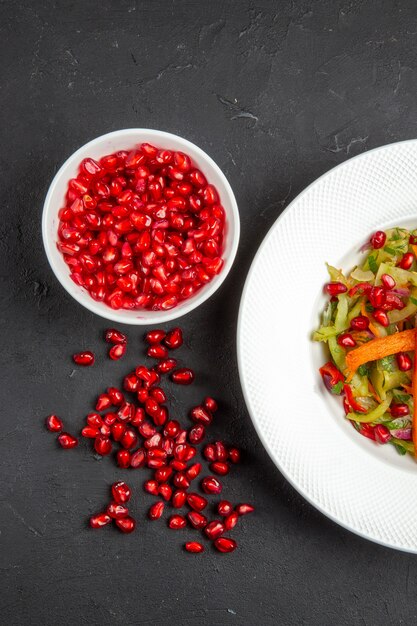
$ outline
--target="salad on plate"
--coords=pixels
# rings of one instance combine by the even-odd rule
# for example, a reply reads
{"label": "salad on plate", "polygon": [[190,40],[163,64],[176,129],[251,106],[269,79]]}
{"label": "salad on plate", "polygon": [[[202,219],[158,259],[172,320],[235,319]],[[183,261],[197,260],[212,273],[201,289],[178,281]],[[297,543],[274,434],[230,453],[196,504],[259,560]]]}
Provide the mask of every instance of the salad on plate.
{"label": "salad on plate", "polygon": [[417,341],[417,231],[396,227],[388,230],[375,232],[368,243],[360,249],[365,258],[348,274],[327,264],[330,280],[323,289],[329,298],[322,314],[321,324],[313,334],[313,340],[327,344],[329,355],[328,361],[319,369],[326,388],[333,394],[343,396],[343,405],[346,417],[360,434],[382,444],[392,444],[401,456],[409,453],[415,456],[417,452],[417,419],[414,415],[414,395],[417,391],[417,370],[414,366],[414,357]]}

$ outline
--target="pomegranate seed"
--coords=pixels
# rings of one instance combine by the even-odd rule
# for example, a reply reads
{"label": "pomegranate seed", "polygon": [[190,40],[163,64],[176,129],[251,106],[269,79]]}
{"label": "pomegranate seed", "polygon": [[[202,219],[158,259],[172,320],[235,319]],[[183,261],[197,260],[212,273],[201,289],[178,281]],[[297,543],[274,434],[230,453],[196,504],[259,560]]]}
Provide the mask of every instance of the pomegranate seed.
{"label": "pomegranate seed", "polygon": [[324,288],[327,293],[328,294],[333,297],[341,294],[346,292],[347,291],[347,287],[342,283],[338,282],[331,282],[326,284]]}
{"label": "pomegranate seed", "polygon": [[218,537],[224,533],[225,527],[219,520],[215,520],[213,521],[208,523],[206,527],[204,528],[204,532],[210,540],[214,540],[218,538]]}
{"label": "pomegranate seed", "polygon": [[219,461],[223,462],[226,461],[228,457],[228,453],[223,443],[217,440],[214,444],[216,457],[215,461]]}
{"label": "pomegranate seed", "polygon": [[217,401],[210,397],[206,397],[204,401],[204,406],[210,413],[214,413],[218,410],[218,406]]}
{"label": "pomegranate seed", "polygon": [[96,411],[102,411],[110,407],[112,403],[111,402],[110,397],[106,394],[102,394],[98,397],[96,405]]}
{"label": "pomegranate seed", "polygon": [[96,438],[100,433],[99,429],[93,427],[87,426],[82,429],[81,434],[83,437],[88,438]]}
{"label": "pomegranate seed", "polygon": [[117,526],[122,533],[128,534],[134,531],[136,526],[136,522],[135,521],[132,517],[128,516],[127,517],[121,518],[116,518],[115,522]]}
{"label": "pomegranate seed", "polygon": [[389,325],[389,320],[387,315],[386,312],[381,309],[376,309],[372,314],[375,320],[384,327],[388,327]]}
{"label": "pomegranate seed", "polygon": [[201,424],[197,424],[190,429],[188,435],[189,442],[192,444],[196,444],[201,443],[205,436],[205,427]]}
{"label": "pomegranate seed", "polygon": [[[103,426],[111,427],[117,420],[118,419],[116,413],[110,412],[104,416],[103,422],[104,422]],[[109,429],[105,429],[103,433],[103,428],[102,426],[101,431],[103,435],[105,431],[108,435],[112,431]]]}
{"label": "pomegranate seed", "polygon": [[115,329],[108,329],[105,333],[105,341],[108,343],[116,344],[120,344],[127,343],[127,336],[123,333]]}
{"label": "pomegranate seed", "polygon": [[127,428],[120,441],[120,442],[123,447],[124,448],[128,450],[133,448],[137,445],[138,441],[138,437],[136,433],[133,429],[129,428]]}
{"label": "pomegranate seed", "polygon": [[410,411],[408,405],[404,403],[398,403],[394,404],[393,402],[390,407],[391,415],[394,417],[404,417],[408,415],[409,415]]}
{"label": "pomegranate seed", "polygon": [[158,495],[159,493],[159,484],[154,480],[147,480],[149,481],[145,481],[144,486],[145,491],[146,491],[152,495]]}
{"label": "pomegranate seed", "polygon": [[394,289],[396,285],[396,282],[393,277],[387,274],[383,274],[381,277],[381,281],[383,285],[386,289]]}
{"label": "pomegranate seed", "polygon": [[78,441],[75,437],[68,433],[63,432],[58,435],[57,440],[60,446],[65,449],[70,449],[75,447],[78,445]]}
{"label": "pomegranate seed", "polygon": [[111,401],[114,406],[120,406],[124,401],[124,397],[122,392],[121,391],[114,387],[110,387],[107,389],[107,393]]}
{"label": "pomegranate seed", "polygon": [[397,353],[396,358],[398,366],[398,368],[402,371],[409,371],[412,367],[412,361],[408,354],[400,352],[401,353]]}
{"label": "pomegranate seed", "polygon": [[95,439],[94,446],[95,450],[99,455],[104,456],[109,455],[112,449],[112,445],[111,441],[108,437],[101,435]]}
{"label": "pomegranate seed", "polygon": [[187,502],[189,506],[193,509],[198,512],[201,512],[207,505],[208,504],[207,499],[200,495],[195,493],[191,493],[187,495]]}
{"label": "pomegranate seed", "polygon": [[189,542],[185,543],[185,547],[184,545],[186,551],[192,553],[200,553],[204,552],[204,547],[201,543],[193,541],[194,542]]}
{"label": "pomegranate seed", "polygon": [[188,513],[187,514],[187,518],[191,525],[196,529],[200,530],[204,528],[207,524],[207,518],[202,514],[196,511],[192,511]]}
{"label": "pomegranate seed", "polygon": [[157,365],[156,367],[158,372],[163,373],[168,373],[174,369],[177,365],[177,361],[174,359],[164,359],[166,360],[161,360]]}
{"label": "pomegranate seed", "polygon": [[144,449],[140,448],[138,450],[134,452],[131,456],[130,465],[132,468],[138,468],[143,467],[146,463],[146,453]]}
{"label": "pomegranate seed", "polygon": [[209,494],[219,494],[222,490],[222,486],[220,482],[213,476],[206,476],[201,482],[201,486],[204,493]]}
{"label": "pomegranate seed", "polygon": [[172,492],[172,487],[167,483],[162,483],[159,487],[158,493],[167,501],[171,500]]}
{"label": "pomegranate seed", "polygon": [[150,423],[145,421],[141,423],[140,424],[138,428],[140,435],[146,439],[152,438],[151,437],[156,434],[156,430],[155,427]]}
{"label": "pomegranate seed", "polygon": [[210,469],[212,472],[223,476],[228,474],[230,470],[228,463],[217,461],[210,464]]}
{"label": "pomegranate seed", "polygon": [[186,470],[186,477],[191,481],[193,480],[201,473],[202,467],[201,463],[195,463]]}
{"label": "pomegranate seed", "polygon": [[355,317],[351,320],[350,327],[353,331],[354,330],[360,331],[367,330],[369,326],[369,319],[365,316],[361,315],[356,317]]}
{"label": "pomegranate seed", "polygon": [[160,501],[155,503],[149,508],[148,515],[149,519],[153,521],[158,519],[162,516],[165,506],[164,502]]}
{"label": "pomegranate seed", "polygon": [[383,444],[387,443],[392,437],[392,436],[389,430],[385,425],[381,424],[377,424],[374,429],[375,438],[378,443]]}
{"label": "pomegranate seed", "polygon": [[173,482],[176,487],[183,489],[188,489],[190,485],[190,481],[188,479],[185,474],[180,471],[174,476]]}
{"label": "pomegranate seed", "polygon": [[156,470],[155,475],[155,479],[160,483],[166,482],[171,476],[174,470],[170,467],[161,467]]}
{"label": "pomegranate seed", "polygon": [[103,425],[103,421],[101,417],[98,413],[90,413],[89,415],[88,413],[86,420],[88,425],[95,428],[101,428]]}
{"label": "pomegranate seed", "polygon": [[183,490],[176,490],[173,495],[172,498],[172,506],[175,508],[182,508],[184,505],[186,501],[187,495],[185,491]]}
{"label": "pomegranate seed", "polygon": [[194,380],[194,374],[192,370],[185,368],[181,368],[183,369],[178,369],[171,374],[171,379],[174,383],[182,385],[187,385],[191,384]]}
{"label": "pomegranate seed", "polygon": [[337,343],[344,348],[353,347],[356,345],[356,342],[350,333],[343,333],[339,335],[337,339]]}
{"label": "pomegranate seed", "polygon": [[122,504],[115,502],[111,502],[108,506],[106,511],[109,516],[113,519],[115,519],[125,517],[128,515],[128,508]]}
{"label": "pomegranate seed", "polygon": [[167,358],[168,354],[168,350],[164,346],[156,344],[155,345],[151,345],[147,351],[147,355],[152,358],[163,359]]}
{"label": "pomegranate seed", "polygon": [[131,492],[129,487],[124,481],[120,481],[113,484],[111,488],[112,495],[115,502],[119,504],[124,504],[129,501],[131,496]]}
{"label": "pomegranate seed", "polygon": [[218,512],[221,516],[227,516],[233,511],[233,507],[231,503],[229,501],[223,500],[221,501],[220,501],[217,508]]}
{"label": "pomegranate seed", "polygon": [[151,345],[155,344],[159,344],[164,338],[166,334],[163,330],[157,329],[159,330],[154,330],[147,333],[145,337],[145,341]]}
{"label": "pomegranate seed", "polygon": [[171,466],[173,470],[181,472],[187,468],[187,464],[184,462],[174,459],[170,461],[170,466]]}
{"label": "pomegranate seed", "polygon": [[186,525],[186,519],[182,516],[181,516],[177,514],[173,515],[169,518],[168,525],[170,529],[181,529],[185,527]]}
{"label": "pomegranate seed", "polygon": [[91,528],[97,529],[107,525],[110,523],[112,518],[106,513],[101,513],[90,517],[89,523]]}
{"label": "pomegranate seed", "polygon": [[236,549],[237,545],[237,543],[233,540],[229,538],[222,537],[218,537],[214,542],[214,544],[217,550],[223,553],[228,553],[232,552]]}
{"label": "pomegranate seed", "polygon": [[135,392],[136,392],[139,386],[139,381],[135,374],[133,373],[125,377],[123,383],[123,387],[126,391]]}
{"label": "pomegranate seed", "polygon": [[94,364],[95,358],[94,354],[90,351],[85,351],[73,355],[73,360],[77,365],[86,366],[90,366]]}
{"label": "pomegranate seed", "polygon": [[164,430],[163,432],[165,437],[169,437],[172,438],[176,437],[180,430],[180,425],[178,421],[174,420],[171,420],[165,424]]}
{"label": "pomegranate seed", "polygon": [[378,249],[382,248],[385,244],[386,240],[386,236],[385,232],[381,231],[376,231],[372,236],[370,242],[371,244],[374,249]]}
{"label": "pomegranate seed", "polygon": [[58,432],[62,431],[63,427],[63,423],[61,419],[57,416],[52,414],[46,418],[46,428],[51,432]]}
{"label": "pomegranate seed", "polygon": [[372,287],[369,293],[369,300],[372,306],[376,308],[378,308],[384,304],[386,300],[386,294],[385,290],[381,287]]}
{"label": "pomegranate seed", "polygon": [[155,401],[159,404],[164,404],[167,400],[167,398],[163,390],[159,387],[155,387],[150,390],[150,394]]}
{"label": "pomegranate seed", "polygon": [[165,345],[170,349],[176,349],[183,345],[183,337],[181,329],[177,327],[168,332],[164,340]]}
{"label": "pomegranate seed", "polygon": [[185,430],[180,430],[175,439],[175,440],[177,444],[181,444],[186,443],[187,437],[187,431]]}
{"label": "pomegranate seed", "polygon": [[203,451],[203,455],[206,459],[207,460],[213,462],[216,460],[217,456],[217,452],[215,447],[214,444],[208,444],[204,447]]}
{"label": "pomegranate seed", "polygon": [[126,345],[125,343],[123,344],[117,344],[110,348],[109,353],[108,352],[109,356],[112,360],[119,360],[125,354],[126,350]]}
{"label": "pomegranate seed", "polygon": [[239,517],[238,513],[234,511],[224,519],[224,526],[226,530],[230,530],[234,528],[236,525],[238,521]]}
{"label": "pomegranate seed", "polygon": [[238,514],[240,516],[248,514],[254,511],[255,510],[253,506],[245,503],[246,504],[241,504],[236,507],[236,511]]}
{"label": "pomegranate seed", "polygon": [[412,266],[414,261],[414,254],[412,253],[406,253],[402,258],[399,264],[398,265],[399,267],[405,270],[409,270]]}
{"label": "pomegranate seed", "polygon": [[140,403],[145,403],[149,396],[148,390],[144,388],[140,388],[137,392],[137,398]]}
{"label": "pomegranate seed", "polygon": [[190,413],[190,416],[193,421],[197,423],[201,423],[206,426],[210,424],[212,420],[212,414],[204,406],[200,405],[193,408]]}

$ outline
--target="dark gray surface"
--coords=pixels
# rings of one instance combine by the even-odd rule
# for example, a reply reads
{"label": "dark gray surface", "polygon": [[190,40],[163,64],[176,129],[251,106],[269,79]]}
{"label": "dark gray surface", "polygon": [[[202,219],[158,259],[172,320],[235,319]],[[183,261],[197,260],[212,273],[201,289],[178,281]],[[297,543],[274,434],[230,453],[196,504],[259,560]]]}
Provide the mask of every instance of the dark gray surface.
{"label": "dark gray surface", "polygon": [[[300,624],[409,624],[416,620],[417,558],[371,544],[336,526],[303,501],[271,463],[255,435],[241,395],[235,356],[236,323],[241,290],[252,258],[265,233],[288,202],[319,175],[353,155],[389,142],[417,136],[416,71],[417,9],[414,1],[229,2],[93,1],[33,2],[0,1],[0,193],[1,207],[0,240],[2,395],[0,446],[0,617],[2,624],[102,624],[202,626]],[[181,552],[185,534],[168,531],[163,523],[147,523],[143,516],[152,499],[141,491],[142,474],[129,478],[138,491],[132,508],[140,523],[136,534],[127,537],[109,528],[97,533],[86,529],[86,519],[106,501],[109,483],[126,474],[108,458],[98,463],[86,448],[63,453],[42,426],[44,415],[57,411],[75,431],[98,392],[138,361],[140,330],[130,329],[131,349],[127,358],[116,364],[105,359],[101,333],[108,324],[84,310],[65,293],[51,273],[42,248],[40,222],[43,199],[55,170],[76,148],[96,136],[115,129],[134,126],[159,128],[183,135],[205,149],[225,171],[237,196],[242,222],[241,246],[234,268],[221,290],[205,305],[182,320],[189,347],[183,358],[197,369],[199,383],[177,400],[178,415],[203,393],[211,391],[222,399],[222,409],[212,432],[238,444],[245,452],[245,463],[227,479],[227,495],[233,499],[254,501],[258,512],[234,530],[240,549],[225,558],[210,551],[202,558]],[[99,366],[72,374],[71,353],[82,348],[91,348],[104,357]],[[292,399],[277,390],[277,410],[288,411]]]}

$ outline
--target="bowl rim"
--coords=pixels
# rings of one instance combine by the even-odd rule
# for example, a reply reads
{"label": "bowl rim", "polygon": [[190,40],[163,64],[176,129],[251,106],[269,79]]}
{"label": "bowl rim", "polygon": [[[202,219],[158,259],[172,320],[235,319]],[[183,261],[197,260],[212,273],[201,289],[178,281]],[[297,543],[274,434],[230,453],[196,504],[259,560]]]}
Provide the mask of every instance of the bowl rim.
{"label": "bowl rim", "polygon": [[[236,199],[231,186],[226,176],[214,160],[201,148],[192,142],[178,135],[165,131],[147,128],[125,128],[106,133],[91,140],[81,146],[64,161],[52,179],[45,198],[42,214],[42,236],[45,252],[50,266],[55,276],[66,292],[82,306],[102,318],[119,323],[135,325],[149,325],[171,321],[187,314],[202,304],[216,292],[223,283],[230,271],[236,257],[240,236],[240,218]],[[181,307],[177,306],[164,312],[155,311],[155,318],[128,317],[129,311],[122,309],[115,310],[108,307],[108,311],[103,311],[96,303],[87,292],[78,294],[69,291],[63,279],[62,272],[56,265],[52,252],[52,248],[57,242],[52,240],[48,233],[48,220],[53,212],[52,199],[53,194],[58,184],[68,168],[82,158],[86,158],[85,151],[108,139],[124,137],[129,137],[133,134],[139,135],[144,133],[153,134],[157,140],[171,139],[179,142],[184,148],[184,152],[188,148],[197,153],[199,157],[213,169],[222,180],[229,200],[233,218],[234,232],[230,252],[219,275],[208,283],[193,297],[184,301]]]}

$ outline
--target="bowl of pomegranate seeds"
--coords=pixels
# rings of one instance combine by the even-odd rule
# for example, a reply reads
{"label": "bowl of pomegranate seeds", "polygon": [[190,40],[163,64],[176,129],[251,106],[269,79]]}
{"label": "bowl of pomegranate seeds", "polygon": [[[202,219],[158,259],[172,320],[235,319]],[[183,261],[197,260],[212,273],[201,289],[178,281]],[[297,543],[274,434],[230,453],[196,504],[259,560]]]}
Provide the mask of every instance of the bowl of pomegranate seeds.
{"label": "bowl of pomegranate seeds", "polygon": [[224,174],[212,159],[196,145],[178,136],[161,131],[146,129],[125,129],[98,137],[77,150],[61,167],[52,182],[45,200],[42,223],[43,240],[49,263],[56,276],[68,293],[89,310],[107,319],[130,324],[160,323],[180,317],[200,305],[218,289],[231,269],[237,250],[240,230],[239,213],[233,192]]}

